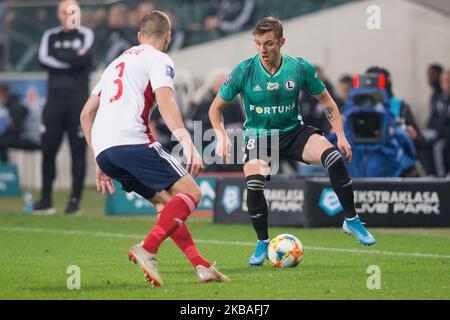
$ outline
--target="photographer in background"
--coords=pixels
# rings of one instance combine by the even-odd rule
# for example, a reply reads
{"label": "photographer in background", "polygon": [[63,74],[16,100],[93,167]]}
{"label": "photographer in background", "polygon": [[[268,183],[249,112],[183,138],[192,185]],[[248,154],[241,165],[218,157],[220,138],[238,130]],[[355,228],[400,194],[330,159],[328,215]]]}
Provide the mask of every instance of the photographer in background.
{"label": "photographer in background", "polygon": [[[404,100],[394,95],[392,80],[390,73],[386,68],[375,66],[366,70],[366,73],[383,74],[386,80],[386,90],[388,95],[391,113],[396,117],[396,121],[401,125],[408,134],[417,149],[421,148],[427,143],[420,131],[410,107]],[[425,170],[418,159],[415,166],[410,170],[402,174],[402,176],[409,177],[422,177],[426,176]]]}

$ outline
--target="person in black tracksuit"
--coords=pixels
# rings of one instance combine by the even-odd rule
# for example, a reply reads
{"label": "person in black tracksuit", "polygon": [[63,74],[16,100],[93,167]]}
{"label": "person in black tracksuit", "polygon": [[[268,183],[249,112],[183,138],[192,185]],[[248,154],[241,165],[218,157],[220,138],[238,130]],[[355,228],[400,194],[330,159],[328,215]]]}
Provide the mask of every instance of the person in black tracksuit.
{"label": "person in black tracksuit", "polygon": [[52,206],[52,185],[56,175],[55,160],[62,141],[64,132],[67,131],[70,145],[72,160],[72,191],[65,213],[77,213],[83,187],[86,168],[86,144],[80,124],[80,114],[89,93],[89,75],[92,63],[92,51],[94,39],[94,33],[86,27],[70,25],[71,21],[71,6],[78,6],[77,1],[65,0],[58,5],[58,16],[61,22],[61,26],[49,29],[43,34],[39,51],[39,61],[48,71],[48,89],[47,102],[43,111],[43,124],[45,128],[42,138],[42,150],[43,154],[42,173],[43,182],[41,199],[34,206],[34,210],[49,213],[55,212]]}

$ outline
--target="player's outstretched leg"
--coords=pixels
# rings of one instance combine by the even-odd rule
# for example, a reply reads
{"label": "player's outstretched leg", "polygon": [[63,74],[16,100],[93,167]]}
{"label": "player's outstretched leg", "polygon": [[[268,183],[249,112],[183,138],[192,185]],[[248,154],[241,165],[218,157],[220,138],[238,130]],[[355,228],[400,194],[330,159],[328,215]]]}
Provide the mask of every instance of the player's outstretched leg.
{"label": "player's outstretched leg", "polygon": [[193,266],[197,274],[200,283],[213,282],[229,282],[230,280],[228,277],[221,273],[205,259],[201,255],[196,247],[191,235],[186,225],[184,224],[174,232],[171,237],[174,242],[186,256],[189,260]]}
{"label": "player's outstretched leg", "polygon": [[175,196],[169,201],[167,203],[161,211],[158,221],[142,244],[137,244],[129,250],[129,256],[131,260],[139,265],[143,270],[148,281],[152,283],[155,286],[162,286],[162,281],[157,270],[156,255],[161,243],[181,226],[198,204],[199,197],[195,197],[187,193],[180,193]]}
{"label": "player's outstretched leg", "polygon": [[[202,257],[197,248],[187,226],[184,222],[175,232],[171,234],[171,238],[192,264],[197,274],[200,283],[213,282],[230,282],[229,278],[221,273],[208,261]],[[187,191],[191,194],[193,194],[199,202],[201,198],[201,191],[191,176],[186,175],[174,184],[167,192],[163,190],[160,194],[164,201],[168,201],[176,194]]]}
{"label": "player's outstretched leg", "polygon": [[248,261],[249,265],[258,266],[263,264],[267,257],[268,246],[269,242],[268,227],[268,211],[267,202],[264,195],[265,176],[260,174],[250,175],[246,177],[247,189],[247,205],[250,219],[258,237],[258,243],[254,252]]}
{"label": "player's outstretched leg", "polygon": [[354,204],[354,197],[351,177],[350,177],[340,154],[334,147],[330,147],[323,152],[321,158],[322,165],[328,170],[331,184],[343,208],[345,217],[343,225],[343,229],[345,233],[354,235],[361,244],[369,246],[375,244],[375,238],[367,231],[356,212]]}

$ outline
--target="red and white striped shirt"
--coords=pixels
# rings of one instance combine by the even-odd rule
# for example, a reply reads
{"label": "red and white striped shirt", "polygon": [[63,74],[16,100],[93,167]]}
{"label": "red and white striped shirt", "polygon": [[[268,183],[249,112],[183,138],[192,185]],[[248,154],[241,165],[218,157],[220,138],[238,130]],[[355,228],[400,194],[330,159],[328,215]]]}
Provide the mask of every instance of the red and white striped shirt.
{"label": "red and white striped shirt", "polygon": [[140,45],[129,49],[111,63],[104,72],[99,83],[95,87],[91,94],[100,96],[100,105],[95,118],[92,130],[92,145],[96,156],[110,147],[122,145],[149,144],[155,142],[148,126],[149,119],[155,104],[155,90],[162,87],[168,87],[174,90],[174,64],[168,55],[149,45]]}

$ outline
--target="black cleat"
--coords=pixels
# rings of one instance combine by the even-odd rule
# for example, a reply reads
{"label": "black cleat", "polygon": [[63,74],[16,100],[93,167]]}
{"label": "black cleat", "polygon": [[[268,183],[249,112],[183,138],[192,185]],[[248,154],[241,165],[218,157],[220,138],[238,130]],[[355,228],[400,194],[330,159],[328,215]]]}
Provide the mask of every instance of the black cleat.
{"label": "black cleat", "polygon": [[50,215],[54,214],[56,210],[52,207],[52,205],[50,201],[41,200],[39,201],[33,205],[33,214],[36,215]]}
{"label": "black cleat", "polygon": [[65,210],[65,213],[68,214],[74,215],[79,213],[79,199],[74,197],[70,197],[69,201]]}

